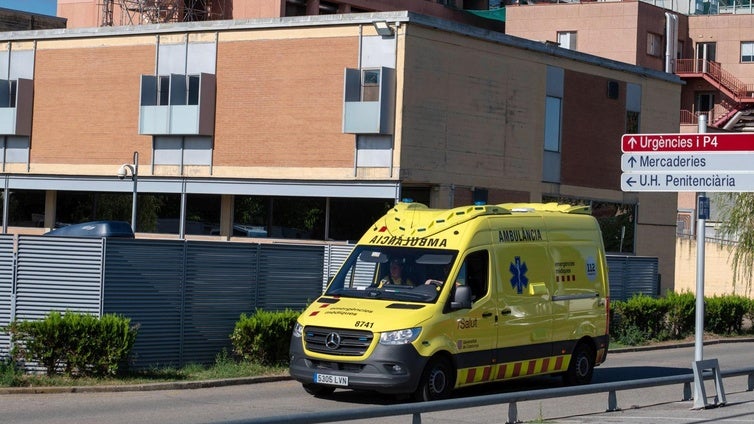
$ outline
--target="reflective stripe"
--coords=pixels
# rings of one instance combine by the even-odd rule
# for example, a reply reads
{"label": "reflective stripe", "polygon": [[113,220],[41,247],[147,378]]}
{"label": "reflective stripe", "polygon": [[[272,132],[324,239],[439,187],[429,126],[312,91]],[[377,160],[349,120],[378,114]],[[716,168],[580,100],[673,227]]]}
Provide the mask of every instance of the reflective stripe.
{"label": "reflective stripe", "polygon": [[564,364],[568,362],[566,359],[571,355],[560,355],[560,356],[505,363],[487,366],[474,367],[458,370],[458,378],[459,386],[479,383],[496,380],[502,380],[541,374],[552,373],[564,371]]}

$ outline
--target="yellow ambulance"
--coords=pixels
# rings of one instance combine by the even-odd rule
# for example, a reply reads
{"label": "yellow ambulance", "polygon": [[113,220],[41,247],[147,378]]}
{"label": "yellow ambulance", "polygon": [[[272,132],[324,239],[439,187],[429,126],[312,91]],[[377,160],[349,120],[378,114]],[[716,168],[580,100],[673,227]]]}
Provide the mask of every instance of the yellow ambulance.
{"label": "yellow ambulance", "polygon": [[447,399],[453,389],[483,383],[546,374],[561,374],[566,384],[590,383],[594,368],[605,360],[609,343],[608,325],[609,299],[608,272],[600,228],[587,207],[550,203],[530,203],[468,206],[451,209],[431,209],[422,204],[400,202],[366,232],[323,293],[298,318],[290,343],[290,374],[312,395],[325,396],[340,388],[413,395],[417,400]]}

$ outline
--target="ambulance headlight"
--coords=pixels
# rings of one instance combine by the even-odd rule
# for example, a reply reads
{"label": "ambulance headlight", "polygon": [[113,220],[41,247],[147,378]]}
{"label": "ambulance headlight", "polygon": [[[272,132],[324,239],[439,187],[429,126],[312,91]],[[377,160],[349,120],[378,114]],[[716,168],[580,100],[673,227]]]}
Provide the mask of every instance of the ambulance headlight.
{"label": "ambulance headlight", "polygon": [[292,332],[293,337],[298,338],[302,337],[303,331],[303,326],[299,323],[297,321],[293,329],[293,334]]}
{"label": "ambulance headlight", "polygon": [[387,345],[399,345],[412,343],[413,341],[417,339],[421,331],[421,327],[415,327],[415,328],[393,331],[381,333],[380,338],[380,344]]}

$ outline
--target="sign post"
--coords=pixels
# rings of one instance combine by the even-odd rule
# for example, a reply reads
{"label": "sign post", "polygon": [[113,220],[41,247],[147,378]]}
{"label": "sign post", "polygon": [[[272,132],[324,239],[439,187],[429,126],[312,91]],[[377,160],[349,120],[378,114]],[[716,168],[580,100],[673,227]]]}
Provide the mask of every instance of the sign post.
{"label": "sign post", "polygon": [[[698,192],[697,217],[697,248],[695,356],[693,364],[695,378],[694,410],[708,407],[702,376],[702,371],[711,370],[717,376],[719,372],[717,359],[703,360],[704,311],[704,268],[706,220],[710,217],[709,199],[705,192],[754,192],[754,175],[751,171],[754,158],[754,133],[707,133],[706,115],[700,115],[698,133],[690,134],[625,134],[621,140],[622,155],[621,166],[623,173],[621,177],[621,190],[631,192]],[[726,404],[721,379],[716,378],[717,398],[720,404]]]}

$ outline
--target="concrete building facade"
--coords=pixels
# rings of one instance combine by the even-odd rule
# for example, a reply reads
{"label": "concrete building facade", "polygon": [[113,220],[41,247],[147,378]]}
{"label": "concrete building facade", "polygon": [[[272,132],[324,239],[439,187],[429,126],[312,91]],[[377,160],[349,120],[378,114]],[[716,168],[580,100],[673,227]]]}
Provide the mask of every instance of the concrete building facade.
{"label": "concrete building facade", "polygon": [[[129,217],[131,181],[118,179],[116,171],[138,151],[139,236],[231,238],[242,221],[258,212],[248,199],[314,198],[323,211],[323,228],[303,238],[350,239],[343,223],[360,216],[359,201],[383,206],[407,196],[439,208],[482,200],[490,203],[559,199],[610,204],[637,211],[630,253],[661,257],[662,285],[672,287],[676,197],[660,194],[628,194],[620,191],[620,137],[625,131],[668,132],[678,127],[680,79],[668,74],[410,12],[387,13],[233,21],[4,33],[0,37],[8,48],[4,57],[19,88],[14,117],[7,116],[4,145],[4,227],[11,232],[39,232],[56,225],[64,210],[82,204],[70,201],[72,193],[100,193],[88,206],[99,211],[89,218]],[[215,222],[192,228],[192,204],[217,210]],[[269,222],[261,224],[263,236],[280,236]],[[291,213],[290,208],[278,207],[277,214]]]}

